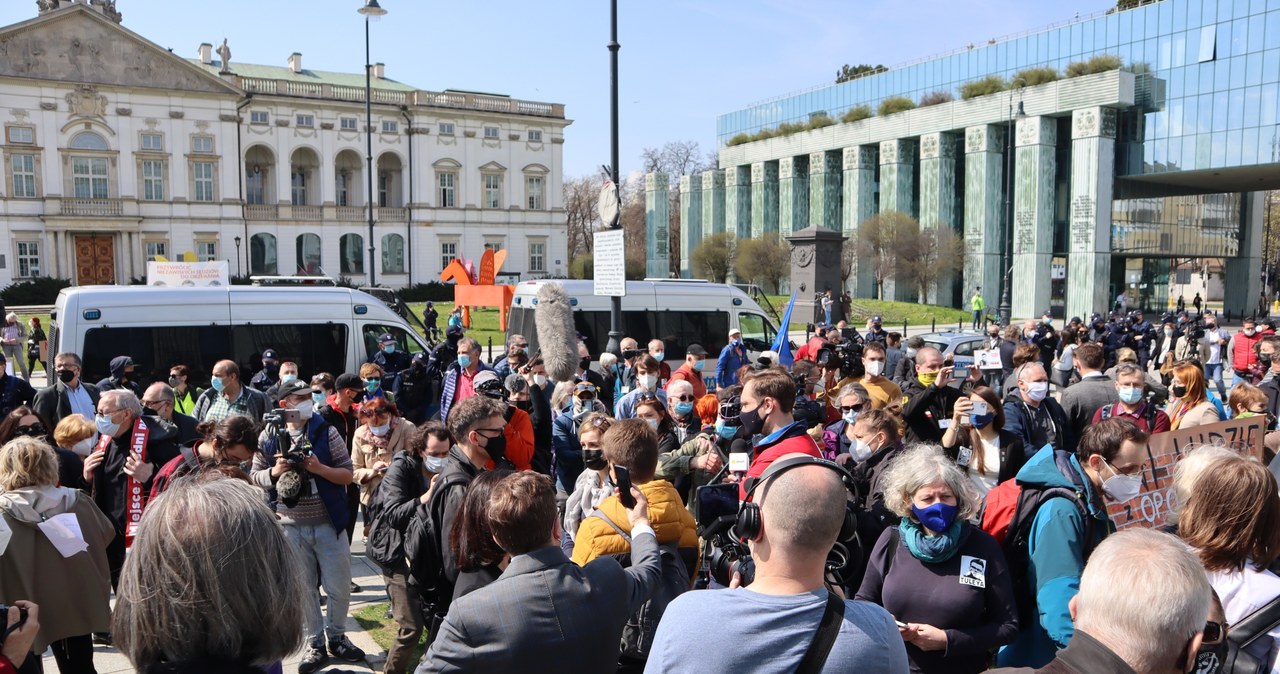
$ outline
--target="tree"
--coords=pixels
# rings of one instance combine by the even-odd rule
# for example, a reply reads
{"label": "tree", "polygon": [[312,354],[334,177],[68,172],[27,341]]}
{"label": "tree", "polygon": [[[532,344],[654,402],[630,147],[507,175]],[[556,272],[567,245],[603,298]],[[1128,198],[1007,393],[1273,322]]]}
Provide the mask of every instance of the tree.
{"label": "tree", "polygon": [[965,252],[963,241],[950,226],[939,222],[930,228],[922,228],[913,220],[914,226],[903,227],[897,232],[899,256],[897,277],[901,283],[912,283],[918,290],[922,301],[930,296],[930,291],[940,279],[949,277],[962,270]]}
{"label": "tree", "polygon": [[856,66],[851,66],[845,63],[837,73],[836,83],[846,82],[861,76],[884,72],[888,70],[884,65],[878,65],[860,64]]}
{"label": "tree", "polygon": [[579,178],[566,180],[563,185],[564,203],[566,214],[568,234],[568,257],[572,259],[592,251],[593,235],[600,223],[597,213],[598,196],[603,182],[599,177],[585,176]]}
{"label": "tree", "polygon": [[778,292],[781,281],[790,274],[790,246],[780,239],[777,233],[769,233],[758,239],[742,240],[737,247],[734,269],[738,279],[764,286],[768,292]]}
{"label": "tree", "polygon": [[720,232],[704,238],[691,255],[691,265],[695,276],[705,278],[716,283],[726,283],[730,272],[734,268],[737,240],[734,234],[729,232]]}
{"label": "tree", "polygon": [[875,285],[877,299],[884,299],[884,281],[896,276],[897,266],[900,255],[898,246],[903,242],[904,232],[918,231],[918,223],[908,215],[897,211],[887,211],[874,215],[859,225],[856,248],[860,265],[866,265]]}

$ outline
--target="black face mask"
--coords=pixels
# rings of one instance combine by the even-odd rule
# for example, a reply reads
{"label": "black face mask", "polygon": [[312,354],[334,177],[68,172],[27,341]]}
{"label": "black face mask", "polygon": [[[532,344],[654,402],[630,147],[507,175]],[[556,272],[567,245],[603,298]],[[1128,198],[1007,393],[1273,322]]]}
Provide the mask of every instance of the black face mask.
{"label": "black face mask", "polygon": [[168,378],[168,382],[171,387],[176,388],[181,384],[180,380],[177,376],[172,376]]}
{"label": "black face mask", "polygon": [[1264,365],[1268,365],[1272,362],[1273,356],[1269,353],[1259,353],[1258,358],[1259,362]]}
{"label": "black face mask", "polygon": [[1171,396],[1180,398],[1184,397],[1187,393],[1188,389],[1186,385],[1174,385],[1169,388]]}
{"label": "black face mask", "polygon": [[486,446],[484,448],[492,460],[496,463],[501,461],[505,455],[506,443],[506,439],[505,434],[492,438],[488,438]]}
{"label": "black face mask", "polygon": [[585,468],[591,470],[601,470],[609,464],[603,455],[603,451],[599,449],[587,449],[583,448],[582,452]]}
{"label": "black face mask", "polygon": [[65,384],[68,384],[76,378],[76,372],[69,370],[58,370],[57,373],[59,380]]}
{"label": "black face mask", "polygon": [[520,400],[518,401],[514,401],[514,404],[517,408],[527,412],[531,411],[532,407],[532,400]]}
{"label": "black face mask", "polygon": [[763,418],[759,416],[759,405],[757,408],[750,411],[744,410],[741,411],[738,418],[741,426],[743,437],[751,438],[761,433],[763,429],[764,422]]}
{"label": "black face mask", "polygon": [[503,414],[505,421],[510,422],[512,417],[514,416],[515,407],[511,405],[507,405],[505,409]]}
{"label": "black face mask", "polygon": [[585,370],[589,369],[591,361],[592,360],[588,357],[580,359],[579,365],[580,369]]}
{"label": "black face mask", "polygon": [[1223,671],[1223,666],[1228,654],[1228,642],[1224,639],[1221,643],[1202,646],[1196,653],[1192,674],[1217,674]]}

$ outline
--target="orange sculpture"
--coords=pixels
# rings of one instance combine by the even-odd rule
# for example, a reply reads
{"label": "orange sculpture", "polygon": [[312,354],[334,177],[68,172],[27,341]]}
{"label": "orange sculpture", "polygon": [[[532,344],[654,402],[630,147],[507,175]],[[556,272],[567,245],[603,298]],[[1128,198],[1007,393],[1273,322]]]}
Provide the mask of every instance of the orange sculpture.
{"label": "orange sculpture", "polygon": [[455,306],[462,306],[462,320],[464,328],[471,329],[470,306],[497,307],[500,313],[500,329],[505,332],[507,328],[507,320],[515,289],[513,285],[495,285],[496,275],[507,257],[507,251],[501,250],[496,253],[490,248],[486,248],[482,256],[478,280],[473,282],[472,277],[461,260],[455,259],[440,273],[441,280],[447,282],[451,280],[455,282]]}

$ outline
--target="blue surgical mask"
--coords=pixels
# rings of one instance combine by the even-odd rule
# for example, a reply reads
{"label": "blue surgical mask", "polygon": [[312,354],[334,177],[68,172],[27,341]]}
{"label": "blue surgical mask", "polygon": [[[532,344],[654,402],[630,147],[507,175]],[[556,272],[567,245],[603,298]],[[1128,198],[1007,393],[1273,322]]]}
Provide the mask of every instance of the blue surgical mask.
{"label": "blue surgical mask", "polygon": [[705,360],[701,359],[697,360],[693,363],[693,369],[700,372],[704,370],[705,366]]}
{"label": "blue surgical mask", "polygon": [[299,377],[295,374],[286,374],[281,376],[281,382],[282,384],[290,382],[295,380]]}
{"label": "blue surgical mask", "polygon": [[471,358],[469,354],[459,354],[457,360],[460,367],[465,369],[469,367],[471,363]]}
{"label": "blue surgical mask", "polygon": [[731,439],[737,436],[738,426],[726,426],[722,420],[718,420],[715,425],[715,429],[718,436],[724,439]]}
{"label": "blue surgical mask", "polygon": [[659,425],[659,419],[645,419],[652,429],[657,430]]}
{"label": "blue surgical mask", "polygon": [[370,392],[375,392],[380,389],[381,383],[379,379],[369,379],[364,381],[365,389]]}
{"label": "blue surgical mask", "polygon": [[676,414],[683,416],[690,414],[694,408],[694,403],[686,401],[677,401],[674,406],[674,410]]}
{"label": "blue surgical mask", "polygon": [[445,466],[447,457],[427,456],[424,461],[426,470],[434,474],[440,474]]}
{"label": "blue surgical mask", "polygon": [[217,392],[222,392],[225,388],[225,383],[223,379],[219,377],[213,377],[211,380],[211,387]]}
{"label": "blue surgical mask", "polygon": [[981,429],[986,427],[992,423],[995,417],[994,412],[989,412],[985,414],[971,414],[970,418],[972,425],[976,428]]}
{"label": "blue surgical mask", "polygon": [[110,415],[95,415],[95,425],[96,429],[101,435],[114,437],[119,430],[120,425],[114,422]]}
{"label": "blue surgical mask", "polygon": [[384,346],[384,351],[389,354],[393,354],[396,352],[396,348],[395,344],[388,344]]}
{"label": "blue surgical mask", "polygon": [[946,532],[954,522],[958,512],[957,506],[939,502],[922,509],[912,505],[912,512],[922,525],[931,531],[938,533]]}
{"label": "blue surgical mask", "polygon": [[1127,404],[1135,404],[1142,400],[1143,390],[1141,387],[1129,387],[1125,386],[1119,388],[1118,392],[1120,400]]}
{"label": "blue surgical mask", "polygon": [[313,393],[312,396],[313,403],[318,406],[325,403],[325,397],[323,393]]}
{"label": "blue surgical mask", "polygon": [[662,351],[652,354],[655,360],[659,361],[659,362],[663,361],[665,356],[665,352]]}

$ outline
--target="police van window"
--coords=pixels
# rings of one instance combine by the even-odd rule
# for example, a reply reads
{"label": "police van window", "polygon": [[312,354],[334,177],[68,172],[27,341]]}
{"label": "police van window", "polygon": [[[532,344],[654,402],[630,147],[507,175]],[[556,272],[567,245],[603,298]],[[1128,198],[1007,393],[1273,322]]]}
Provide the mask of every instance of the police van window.
{"label": "police van window", "polygon": [[413,354],[423,351],[423,347],[420,342],[401,327],[396,326],[371,323],[367,323],[362,326],[362,331],[365,351],[363,360],[368,361],[380,350],[379,337],[383,334],[390,333],[395,340],[398,350]]}
{"label": "police van window", "polygon": [[186,365],[191,371],[190,382],[201,384],[209,380],[209,372],[216,361],[230,358],[243,365],[244,361],[229,347],[230,341],[227,326],[201,326],[112,328],[108,327],[93,328],[87,331],[84,342],[82,380],[94,383],[109,376],[109,362],[113,357],[128,355],[135,363],[136,378],[142,384],[166,380],[169,368],[180,363]]}
{"label": "police van window", "polygon": [[956,355],[972,356],[975,350],[975,347],[982,343],[979,341],[970,341],[957,344],[953,353]]}
{"label": "police van window", "polygon": [[729,313],[720,311],[702,312],[664,311],[652,313],[655,320],[655,330],[651,336],[664,340],[667,360],[683,359],[688,344],[698,343],[711,353],[717,354],[727,343],[729,324]]}
{"label": "police van window", "polygon": [[742,332],[744,345],[751,351],[765,351],[771,349],[776,333],[774,329],[762,315],[750,313],[738,313],[739,328]]}
{"label": "police van window", "polygon": [[276,350],[280,362],[293,362],[298,363],[300,378],[307,380],[313,375],[320,372],[328,372],[336,375],[346,371],[347,326],[342,324],[283,324],[277,325],[253,324],[233,326],[232,333],[235,360],[240,366],[243,381],[248,381],[251,376],[262,369],[261,353],[268,348]]}

